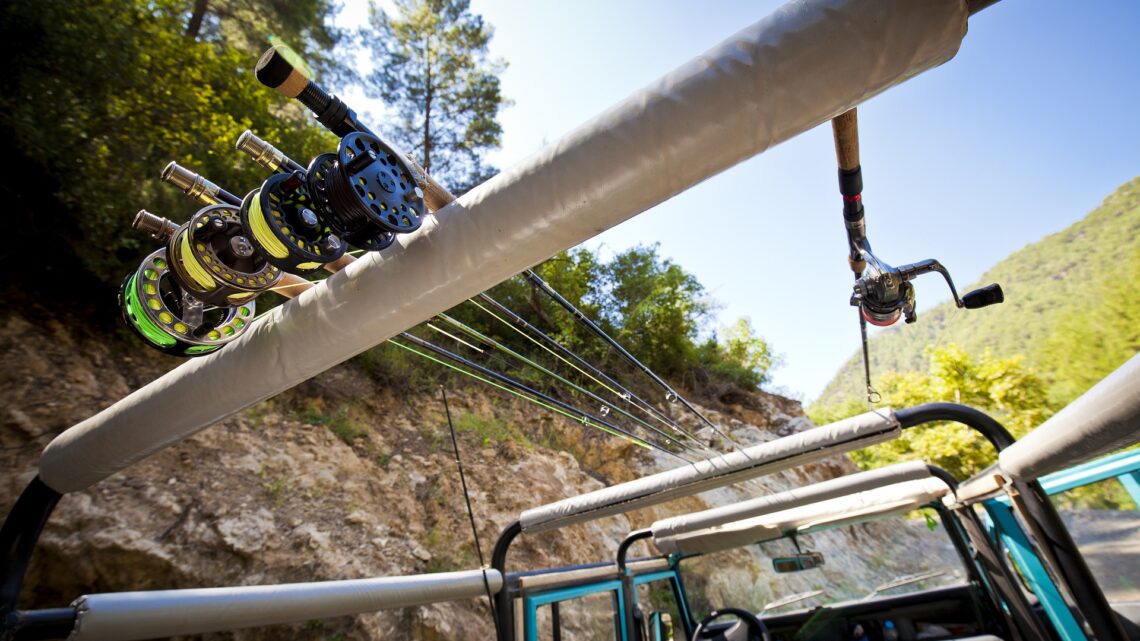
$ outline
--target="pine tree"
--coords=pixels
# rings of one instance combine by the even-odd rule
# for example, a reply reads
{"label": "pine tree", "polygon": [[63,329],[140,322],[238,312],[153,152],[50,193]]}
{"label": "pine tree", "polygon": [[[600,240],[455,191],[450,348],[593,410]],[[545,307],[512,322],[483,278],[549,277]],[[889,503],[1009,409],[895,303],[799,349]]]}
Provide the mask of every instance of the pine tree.
{"label": "pine tree", "polygon": [[508,104],[501,94],[499,76],[507,66],[505,62],[488,58],[488,46],[494,30],[478,15],[470,12],[468,0],[396,0],[396,15],[391,16],[373,3],[371,14],[371,30],[364,35],[379,65],[368,79],[369,94],[382,100],[398,116],[398,123],[387,132],[396,144],[409,153],[438,181],[455,193],[461,193],[492,175],[495,170],[484,162],[482,154],[501,145],[502,128],[498,121],[499,110]]}

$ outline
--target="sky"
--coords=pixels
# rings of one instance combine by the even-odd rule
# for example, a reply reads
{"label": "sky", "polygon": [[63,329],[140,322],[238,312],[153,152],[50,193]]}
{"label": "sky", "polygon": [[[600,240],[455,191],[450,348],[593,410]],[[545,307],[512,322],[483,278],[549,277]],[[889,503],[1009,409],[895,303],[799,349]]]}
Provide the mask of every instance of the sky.
{"label": "sky", "polygon": [[[878,256],[894,265],[939,258],[963,291],[1004,256],[1082,218],[1122,183],[1140,173],[1140,37],[1140,3],[1132,1],[1005,0],[973,16],[957,57],[859,106],[860,138],[868,235]],[[830,127],[825,124],[706,181],[586,243],[607,253],[650,242],[700,280],[719,304],[719,326],[745,315],[785,362],[773,375],[774,388],[809,402],[859,347],[858,321],[849,303],[851,287]],[[471,8],[496,29],[490,53],[509,62],[501,87],[513,105],[501,112],[504,145],[488,159],[500,169],[511,166],[642,87],[767,15],[782,3],[721,1],[702,5],[671,0],[608,1],[471,0]],[[950,298],[948,288],[932,274],[915,281],[919,313]],[[350,0],[338,20],[343,26],[358,23],[367,15],[366,3]],[[349,89],[343,95],[359,112],[380,114],[384,107]],[[717,212],[708,223],[694,227],[685,218],[695,208]]]}

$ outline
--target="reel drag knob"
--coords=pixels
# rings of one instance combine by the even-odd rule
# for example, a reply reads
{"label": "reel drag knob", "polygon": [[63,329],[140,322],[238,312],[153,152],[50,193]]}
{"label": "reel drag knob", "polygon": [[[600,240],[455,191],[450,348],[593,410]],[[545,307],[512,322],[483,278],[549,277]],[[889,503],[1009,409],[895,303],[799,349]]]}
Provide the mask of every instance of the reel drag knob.
{"label": "reel drag knob", "polygon": [[223,204],[210,206],[200,210],[184,225],[171,235],[167,247],[173,273],[183,288],[207,305],[223,307],[241,304],[252,299],[278,282],[282,275],[281,269],[268,263],[256,250],[244,231],[238,209],[232,206]]}
{"label": "reel drag knob", "polygon": [[280,269],[295,274],[309,273],[341,257],[347,248],[345,243],[334,233],[325,214],[312,198],[301,171],[290,174],[276,174],[265,181],[261,188],[252,192],[243,200],[240,212],[241,225],[247,236],[271,264]]}
{"label": "reel drag knob", "polygon": [[420,227],[426,208],[422,193],[406,160],[374,135],[358,132],[346,135],[341,141],[335,161],[320,185],[328,191],[329,221],[347,238],[362,239],[375,238],[380,232],[405,233],[414,231]]}
{"label": "reel drag knob", "polygon": [[244,332],[254,316],[255,305],[252,299],[242,305],[222,307],[208,307],[181,288],[164,247],[149,255],[136,271],[127,276],[120,288],[118,298],[123,317],[127,324],[148,346],[173,356],[201,356],[215,351]]}

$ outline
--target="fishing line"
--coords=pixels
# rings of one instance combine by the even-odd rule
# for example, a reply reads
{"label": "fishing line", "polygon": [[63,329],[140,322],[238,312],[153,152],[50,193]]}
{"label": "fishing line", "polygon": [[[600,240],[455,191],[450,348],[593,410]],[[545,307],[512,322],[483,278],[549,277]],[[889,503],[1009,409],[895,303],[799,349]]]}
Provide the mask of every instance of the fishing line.
{"label": "fishing line", "polygon": [[[444,330],[437,327],[429,322],[425,325],[430,329],[431,329],[452,339],[472,349],[481,354],[486,354],[485,350],[474,345]],[[441,314],[440,316],[446,318],[446,317]]]}
{"label": "fishing line", "polygon": [[[578,389],[589,395],[596,400],[605,403],[603,399],[540,365],[500,344],[492,338],[482,334],[459,321],[451,318],[442,312],[438,316],[476,338],[485,342],[489,345],[497,347],[540,370],[550,374],[557,379],[565,382],[573,388]],[[686,432],[681,432],[698,446],[696,448],[680,443],[674,438],[652,427],[619,408],[614,407],[615,411],[619,411],[660,435],[685,449],[698,455],[705,461],[710,461],[714,458],[719,458],[722,462],[726,462],[724,454],[709,447]],[[754,488],[764,490],[762,486],[757,485],[754,481],[750,481]],[[679,457],[692,465],[693,461]],[[504,361],[504,365],[510,366]]]}
{"label": "fishing line", "polygon": [[488,610],[496,630],[496,634],[498,638],[499,628],[498,621],[494,614],[493,599],[487,576],[487,569],[482,552],[479,538],[460,454],[456,433],[451,416],[445,388],[440,386],[444,406],[458,470],[462,489],[483,579],[485,589],[488,600]]}

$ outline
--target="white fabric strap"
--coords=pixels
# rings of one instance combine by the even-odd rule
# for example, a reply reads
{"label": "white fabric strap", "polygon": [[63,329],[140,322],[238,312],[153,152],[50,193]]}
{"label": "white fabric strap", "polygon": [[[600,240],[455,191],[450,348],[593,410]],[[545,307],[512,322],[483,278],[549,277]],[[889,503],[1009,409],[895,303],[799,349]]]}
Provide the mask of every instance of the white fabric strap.
{"label": "white fabric strap", "polygon": [[899,483],[795,508],[670,537],[654,538],[655,545],[664,554],[678,553],[682,554],[711,553],[780,538],[790,533],[807,533],[833,527],[855,524],[888,516],[905,513],[946,496],[950,490],[941,479],[929,478]]}
{"label": "white fabric strap", "polygon": [[1002,472],[1009,478],[1016,480],[1031,480],[1087,461],[1140,442],[1140,354],[1137,354],[1115,371],[1033,431],[999,454],[999,464]]}

